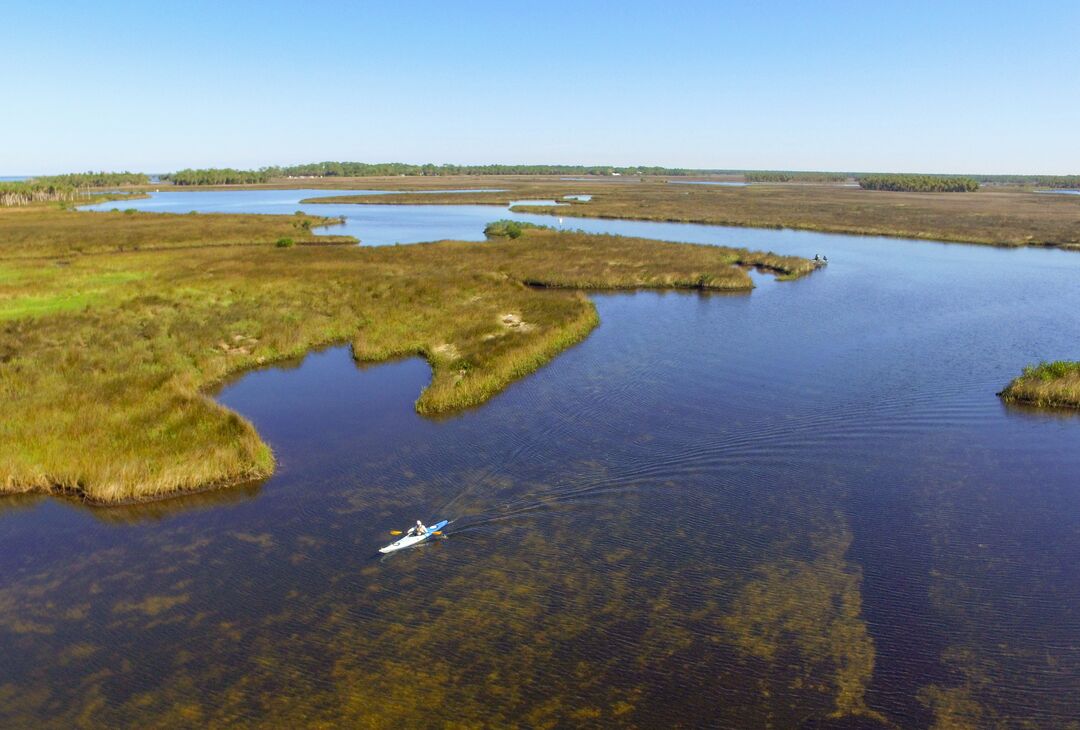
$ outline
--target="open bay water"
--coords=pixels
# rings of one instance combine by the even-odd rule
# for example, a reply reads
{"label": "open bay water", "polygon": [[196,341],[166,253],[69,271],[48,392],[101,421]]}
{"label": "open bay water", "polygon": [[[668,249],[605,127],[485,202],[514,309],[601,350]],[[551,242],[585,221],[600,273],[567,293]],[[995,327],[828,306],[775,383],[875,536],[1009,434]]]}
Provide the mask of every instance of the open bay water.
{"label": "open bay water", "polygon": [[[1077,356],[1080,256],[1064,251],[982,247],[801,232],[568,218],[565,227],[830,257],[829,267],[795,283],[755,275],[759,288],[744,296],[646,292],[593,296],[603,324],[587,339],[479,408],[436,420],[417,416],[411,405],[430,377],[426,363],[416,358],[357,368],[345,346],[247,374],[215,396],[250,419],[278,454],[279,471],[266,482],[141,506],[100,510],[42,497],[6,498],[0,509],[0,724],[302,725],[315,723],[440,725],[441,717],[480,726],[809,727],[972,725],[1063,727],[1080,713],[1080,418],[1069,413],[1008,408],[993,395],[1026,363]],[[490,206],[339,206],[361,240],[481,239],[483,223],[503,216],[557,225],[558,218],[512,213]],[[453,518],[445,539],[380,560],[391,528]],[[328,191],[251,191],[273,199],[234,212],[291,212],[299,198]],[[208,205],[231,206],[233,193],[162,193],[216,197]]]}

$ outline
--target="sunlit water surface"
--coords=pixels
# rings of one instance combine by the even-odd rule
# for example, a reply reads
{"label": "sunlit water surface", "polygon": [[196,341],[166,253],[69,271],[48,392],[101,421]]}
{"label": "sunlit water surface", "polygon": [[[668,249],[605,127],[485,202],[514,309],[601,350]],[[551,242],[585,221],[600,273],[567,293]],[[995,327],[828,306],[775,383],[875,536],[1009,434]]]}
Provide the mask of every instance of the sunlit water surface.
{"label": "sunlit water surface", "polygon": [[[411,405],[430,377],[426,363],[413,359],[358,369],[345,346],[311,354],[303,362],[251,373],[221,390],[218,400],[251,419],[278,455],[279,471],[264,483],[131,508],[91,510],[48,498],[7,498],[0,509],[0,725],[328,723],[439,724],[431,715],[488,726],[792,727],[927,726],[975,716],[977,725],[1061,727],[1080,715],[1080,417],[1004,407],[994,395],[1025,363],[1077,356],[1080,256],[1060,251],[1018,250],[782,231],[566,218],[564,227],[829,256],[829,267],[802,281],[781,283],[757,275],[754,293],[734,296],[658,293],[594,296],[603,323],[587,340],[477,409],[437,421],[416,415]],[[451,238],[481,240],[483,223],[503,216],[558,225],[558,218],[514,214],[493,206],[298,206],[298,199],[339,190],[161,194],[131,204],[141,209],[345,214],[344,231],[372,244]],[[443,540],[380,560],[376,549],[393,539],[388,531],[417,520],[453,519]]]}

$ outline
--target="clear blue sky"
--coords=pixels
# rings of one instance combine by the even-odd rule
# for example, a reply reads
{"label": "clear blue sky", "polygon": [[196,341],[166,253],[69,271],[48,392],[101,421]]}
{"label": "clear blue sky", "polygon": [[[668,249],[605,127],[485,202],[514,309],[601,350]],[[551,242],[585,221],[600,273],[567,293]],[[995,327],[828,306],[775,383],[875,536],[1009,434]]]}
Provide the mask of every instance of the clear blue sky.
{"label": "clear blue sky", "polygon": [[190,166],[259,166],[331,159],[404,162],[651,164],[700,167],[890,171],[1080,173],[1080,2],[612,2],[302,2],[298,1],[66,2],[0,0],[0,39],[5,69],[0,89],[0,175],[122,168],[155,172]]}

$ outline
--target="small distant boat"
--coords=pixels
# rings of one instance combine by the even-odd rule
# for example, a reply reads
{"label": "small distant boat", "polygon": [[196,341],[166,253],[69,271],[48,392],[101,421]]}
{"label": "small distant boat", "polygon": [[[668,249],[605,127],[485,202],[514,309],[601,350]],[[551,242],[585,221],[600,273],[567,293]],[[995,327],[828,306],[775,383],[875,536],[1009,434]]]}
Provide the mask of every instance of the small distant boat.
{"label": "small distant boat", "polygon": [[412,534],[407,534],[391,544],[379,549],[380,553],[387,554],[413,546],[422,542],[428,539],[444,528],[448,524],[449,520],[443,520],[427,528],[426,532],[420,535]]}

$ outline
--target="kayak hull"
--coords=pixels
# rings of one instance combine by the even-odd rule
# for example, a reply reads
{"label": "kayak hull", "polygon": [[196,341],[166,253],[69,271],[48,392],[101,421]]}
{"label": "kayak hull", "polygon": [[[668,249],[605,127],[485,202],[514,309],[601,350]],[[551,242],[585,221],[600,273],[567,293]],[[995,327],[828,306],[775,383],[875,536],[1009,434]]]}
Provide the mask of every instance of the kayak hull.
{"label": "kayak hull", "polygon": [[434,535],[435,532],[441,530],[448,524],[448,520],[443,520],[427,528],[427,532],[422,535],[407,535],[403,537],[391,544],[379,549],[380,553],[387,554],[411,547],[427,540]]}

